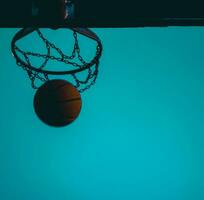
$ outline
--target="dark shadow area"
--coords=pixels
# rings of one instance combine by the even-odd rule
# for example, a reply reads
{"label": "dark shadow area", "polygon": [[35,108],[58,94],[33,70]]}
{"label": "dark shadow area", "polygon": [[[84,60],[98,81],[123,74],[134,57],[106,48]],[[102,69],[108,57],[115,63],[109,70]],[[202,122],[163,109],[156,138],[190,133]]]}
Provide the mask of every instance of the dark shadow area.
{"label": "dark shadow area", "polygon": [[[68,26],[79,27],[115,27],[160,26],[204,26],[204,21],[203,2],[200,0],[189,1],[181,0],[173,0],[169,1],[161,0],[129,0],[125,1],[119,0],[114,0],[110,1],[106,0],[88,0],[84,1],[76,0],[72,0],[74,13],[74,17],[70,19],[65,23],[58,18],[59,14],[58,11],[62,13],[62,9],[57,3],[63,0],[43,0],[39,1],[41,6],[42,11],[38,11],[33,5],[39,0],[13,0],[9,1],[5,1],[0,8],[0,27],[27,27],[31,26],[44,27]],[[41,12],[40,16],[37,15]]]}

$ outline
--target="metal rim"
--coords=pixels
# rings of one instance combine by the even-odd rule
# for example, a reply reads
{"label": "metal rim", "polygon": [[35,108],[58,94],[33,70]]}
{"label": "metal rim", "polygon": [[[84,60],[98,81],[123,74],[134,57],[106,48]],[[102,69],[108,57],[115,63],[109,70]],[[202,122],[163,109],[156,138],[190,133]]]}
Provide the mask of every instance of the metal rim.
{"label": "metal rim", "polygon": [[[24,28],[22,29],[16,33],[12,40],[11,44],[11,48],[13,56],[16,58],[16,62],[22,64],[29,69],[39,73],[42,73],[50,75],[59,75],[74,74],[85,70],[98,63],[99,58],[101,57],[102,49],[102,44],[99,38],[94,32],[87,28],[66,28],[77,32],[78,33],[87,37],[97,42],[99,50],[98,53],[98,55],[93,58],[92,61],[83,67],[79,69],[72,70],[66,71],[54,71],[39,69],[31,65],[29,65],[22,60],[17,54],[15,50],[16,42],[24,37],[29,34],[38,29],[39,28]],[[58,29],[54,29],[52,30],[56,30]]]}

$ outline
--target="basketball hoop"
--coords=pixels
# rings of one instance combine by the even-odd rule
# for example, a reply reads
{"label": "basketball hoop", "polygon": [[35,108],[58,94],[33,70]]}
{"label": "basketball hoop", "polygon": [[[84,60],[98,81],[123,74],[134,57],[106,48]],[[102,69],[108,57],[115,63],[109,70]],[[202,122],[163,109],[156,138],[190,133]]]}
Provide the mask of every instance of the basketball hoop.
{"label": "basketball hoop", "polygon": [[[102,50],[102,45],[100,40],[96,34],[90,30],[86,28],[68,28],[73,32],[74,42],[74,48],[71,55],[66,55],[57,47],[45,38],[41,31],[35,28],[25,28],[17,32],[13,39],[11,43],[11,47],[14,58],[15,57],[17,65],[23,68],[27,73],[32,83],[32,87],[36,89],[39,88],[35,84],[35,80],[38,79],[44,82],[48,81],[50,75],[67,75],[71,76],[75,81],[75,87],[81,92],[82,92],[91,87],[95,83],[98,73],[99,60],[101,56]],[[42,54],[30,52],[26,52],[20,49],[15,43],[20,40],[32,32],[36,32],[45,44],[47,50],[47,54]],[[80,54],[80,47],[78,41],[78,34],[85,36],[89,39],[96,41],[96,52],[94,58],[90,62],[86,62]],[[49,60],[53,60],[57,61],[62,62],[68,65],[73,65],[74,69],[66,71],[53,71],[44,69],[47,64]],[[43,64],[38,68],[31,63],[29,56],[39,57],[44,59]],[[78,73],[82,72],[87,71],[87,75],[85,80],[81,80],[77,77]],[[59,53],[60,57],[57,57],[50,55],[50,50],[53,48]],[[81,64],[79,64],[73,60],[77,57]],[[19,54],[23,55],[24,60],[18,55]]]}

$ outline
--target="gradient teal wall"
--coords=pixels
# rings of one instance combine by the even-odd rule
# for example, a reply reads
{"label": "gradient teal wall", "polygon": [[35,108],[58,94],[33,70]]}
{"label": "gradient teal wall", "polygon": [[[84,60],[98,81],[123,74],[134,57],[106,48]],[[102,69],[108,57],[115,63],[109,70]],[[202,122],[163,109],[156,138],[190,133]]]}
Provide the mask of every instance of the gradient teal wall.
{"label": "gradient teal wall", "polygon": [[[204,200],[204,64],[204,28],[172,28],[114,29],[94,29],[101,39],[104,46],[104,52],[101,61],[99,77],[95,86],[82,95],[83,101],[83,107],[79,118],[72,125],[62,128],[54,128],[44,125],[36,116],[33,109],[33,97],[35,93],[25,72],[17,67],[11,53],[10,44],[13,35],[19,29],[0,29],[0,84],[1,88],[0,109],[1,113],[0,122],[0,200],[126,200]],[[37,43],[33,38],[32,44],[24,43],[25,47],[30,46],[34,48]],[[64,36],[58,38],[66,45]]]}

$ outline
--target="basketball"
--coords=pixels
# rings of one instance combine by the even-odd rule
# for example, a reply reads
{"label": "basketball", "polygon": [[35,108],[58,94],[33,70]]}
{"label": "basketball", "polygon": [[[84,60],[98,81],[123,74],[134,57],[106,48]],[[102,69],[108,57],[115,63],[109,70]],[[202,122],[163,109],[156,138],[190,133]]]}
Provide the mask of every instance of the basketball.
{"label": "basketball", "polygon": [[42,121],[48,125],[52,126],[59,127],[67,125],[71,123],[78,117],[81,110],[81,97],[79,91],[70,83],[64,80],[56,79],[55,80],[51,80],[44,83],[37,91],[34,98],[34,108],[37,115]]}

